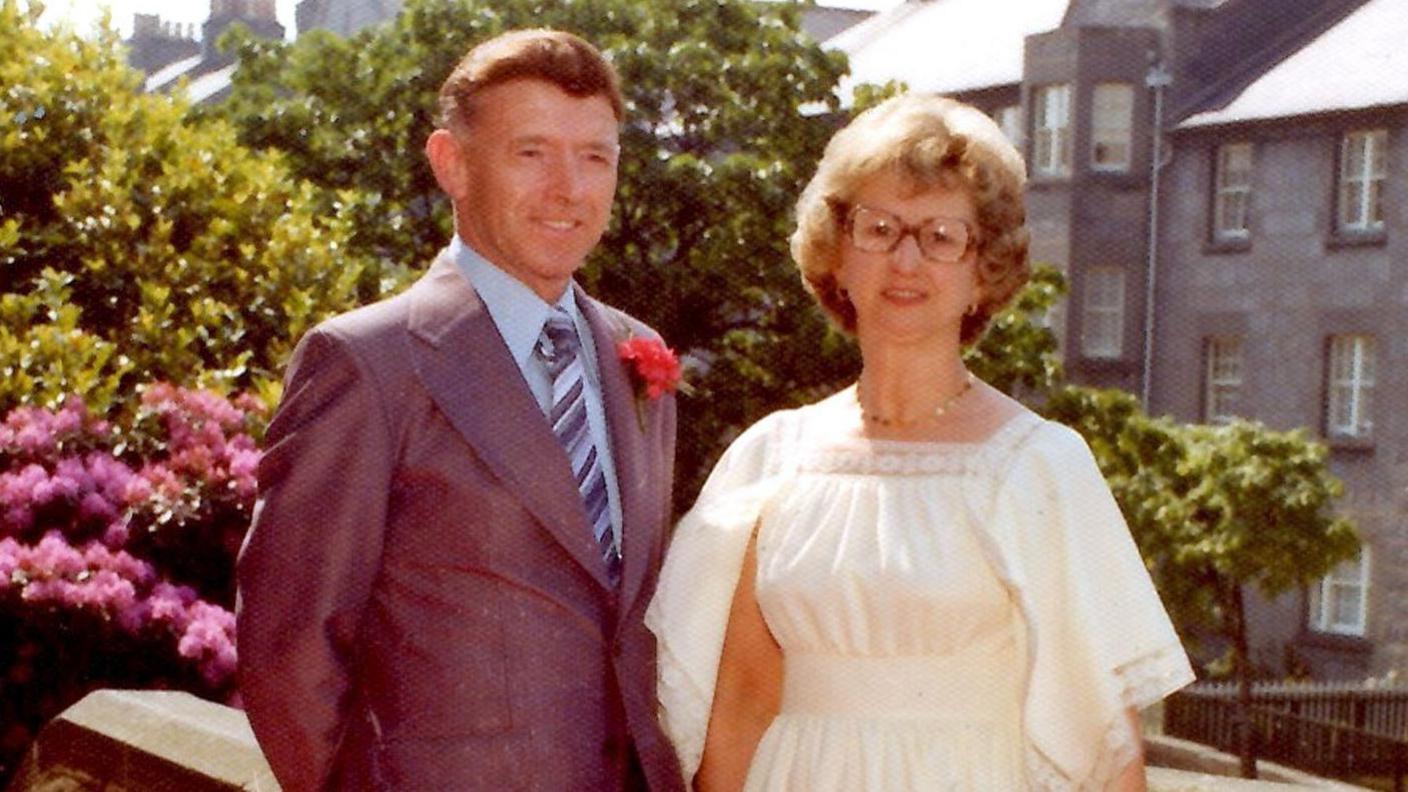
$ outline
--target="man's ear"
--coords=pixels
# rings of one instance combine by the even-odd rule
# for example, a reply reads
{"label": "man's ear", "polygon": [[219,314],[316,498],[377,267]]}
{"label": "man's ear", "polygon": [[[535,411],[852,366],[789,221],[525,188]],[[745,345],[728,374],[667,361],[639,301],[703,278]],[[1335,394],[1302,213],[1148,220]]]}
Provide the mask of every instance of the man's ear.
{"label": "man's ear", "polygon": [[468,172],[464,161],[461,143],[449,130],[437,129],[427,139],[425,151],[438,185],[452,200],[461,200],[470,193]]}

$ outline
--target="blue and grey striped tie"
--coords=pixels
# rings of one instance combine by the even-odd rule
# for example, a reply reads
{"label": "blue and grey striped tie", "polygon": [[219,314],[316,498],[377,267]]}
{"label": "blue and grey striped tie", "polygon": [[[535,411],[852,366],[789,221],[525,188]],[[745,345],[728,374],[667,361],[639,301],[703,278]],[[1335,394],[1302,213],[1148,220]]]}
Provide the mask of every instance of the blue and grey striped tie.
{"label": "blue and grey striped tie", "polygon": [[579,354],[580,344],[573,322],[562,308],[556,306],[546,322],[538,349],[547,363],[552,382],[552,405],[548,416],[554,433],[566,453],[582,497],[597,546],[607,566],[608,573],[613,586],[620,578],[620,553],[615,544],[611,528],[605,474],[588,423],[583,362]]}

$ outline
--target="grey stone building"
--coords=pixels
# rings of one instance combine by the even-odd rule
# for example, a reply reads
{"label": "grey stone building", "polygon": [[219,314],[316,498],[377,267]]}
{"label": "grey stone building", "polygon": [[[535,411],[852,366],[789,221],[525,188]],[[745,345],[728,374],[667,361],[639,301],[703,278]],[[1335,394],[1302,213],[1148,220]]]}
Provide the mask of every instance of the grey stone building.
{"label": "grey stone building", "polygon": [[1310,590],[1254,607],[1253,637],[1259,662],[1273,668],[1294,655],[1321,677],[1360,678],[1408,670],[1408,369],[1408,139],[1408,0],[911,0],[826,42],[851,54],[855,82],[905,81],[913,88],[955,94],[992,113],[1024,151],[1031,175],[1028,196],[1035,257],[1063,268],[1071,283],[1067,311],[1055,320],[1068,371],[1076,381],[1139,393],[1152,413],[1209,423],[1240,415],[1280,429],[1304,428],[1332,449],[1331,467],[1347,486],[1342,508],[1361,528],[1366,551]]}

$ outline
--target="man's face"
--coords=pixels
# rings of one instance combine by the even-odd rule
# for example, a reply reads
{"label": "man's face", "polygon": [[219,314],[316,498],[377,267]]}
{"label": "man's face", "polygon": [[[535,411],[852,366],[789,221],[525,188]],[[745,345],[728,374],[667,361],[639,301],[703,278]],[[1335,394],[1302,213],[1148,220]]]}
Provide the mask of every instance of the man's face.
{"label": "man's face", "polygon": [[569,95],[551,83],[533,79],[518,79],[488,87],[476,97],[474,111],[462,142],[464,195],[455,195],[458,229],[462,238],[479,253],[551,303],[560,297],[570,278],[598,242],[609,221],[616,180],[619,146],[618,123],[608,99],[598,96],[582,98]]}

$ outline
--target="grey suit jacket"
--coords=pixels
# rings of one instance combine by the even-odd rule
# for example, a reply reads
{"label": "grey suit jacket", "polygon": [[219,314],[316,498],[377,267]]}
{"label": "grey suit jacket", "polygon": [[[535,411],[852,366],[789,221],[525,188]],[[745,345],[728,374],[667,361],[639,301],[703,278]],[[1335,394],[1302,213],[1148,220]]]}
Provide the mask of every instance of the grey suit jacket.
{"label": "grey suit jacket", "polygon": [[399,296],[330,320],[306,334],[290,362],[283,401],[268,431],[254,524],[240,557],[238,622],[240,689],[254,732],[285,790],[346,789],[470,790],[477,789],[611,790],[627,787],[632,750],[652,789],[678,789],[678,763],[656,720],[654,639],[642,623],[665,547],[674,449],[675,403],[669,396],[645,403],[639,414],[628,372],[612,352],[624,334],[653,335],[649,328],[579,292],[579,304],[595,340],[623,515],[623,568],[619,590],[610,586],[566,458],[478,296],[443,254],[419,282]]}

